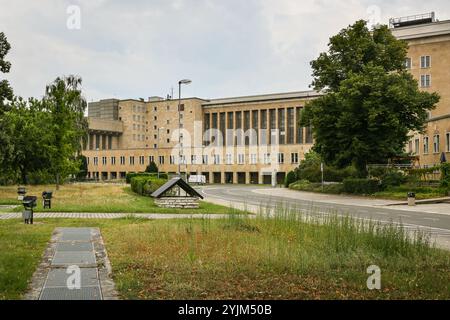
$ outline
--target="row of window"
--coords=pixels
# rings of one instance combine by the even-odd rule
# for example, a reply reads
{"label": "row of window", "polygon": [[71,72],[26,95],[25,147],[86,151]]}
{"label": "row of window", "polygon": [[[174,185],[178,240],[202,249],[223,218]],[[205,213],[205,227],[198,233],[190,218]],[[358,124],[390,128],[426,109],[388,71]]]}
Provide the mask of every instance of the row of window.
{"label": "row of window", "polygon": [[[431,56],[427,55],[425,56],[421,56],[420,59],[420,68],[424,69],[432,67],[431,66]],[[405,61],[405,65],[407,69],[411,69],[413,64],[412,58],[407,57]]]}
{"label": "row of window", "polygon": [[[421,139],[417,138],[414,141],[414,150],[413,147],[413,140],[409,141],[409,151],[414,153],[418,155],[420,152],[420,140]],[[437,134],[433,136],[433,153],[437,153],[441,152],[440,145],[440,136],[441,135]],[[429,152],[429,137],[425,136],[423,138],[423,154],[428,154]],[[445,152],[450,152],[450,133],[446,133],[445,136]]]}
{"label": "row of window", "polygon": [[[208,155],[202,155],[201,157],[197,157],[197,155],[191,155],[191,159],[190,164],[194,165],[198,164],[202,164],[206,165],[209,164]],[[249,154],[248,164],[258,164],[258,154]],[[290,163],[295,164],[299,163],[299,153],[290,153]],[[237,164],[243,165],[246,164],[246,154],[237,154]],[[234,164],[233,154],[225,154],[225,164],[230,165]],[[265,153],[262,160],[264,164],[270,164],[272,160],[271,153]],[[212,155],[212,164],[218,165],[222,164],[220,155]],[[277,163],[281,164],[285,164],[285,157],[284,153],[277,153]],[[145,165],[145,157],[140,155],[137,159],[139,165]],[[128,165],[135,165],[135,156],[130,156],[128,159]],[[126,156],[120,156],[119,161],[120,165],[126,165]],[[176,157],[172,154],[169,158],[169,164],[176,164]],[[158,161],[161,166],[165,161],[165,156],[158,156]],[[108,157],[101,157],[102,165],[108,165]],[[116,156],[111,156],[110,161],[110,165],[116,165]],[[99,157],[93,157],[93,165],[96,166],[99,164]],[[180,159],[181,164],[186,164],[186,157],[181,154]],[[148,164],[155,161],[155,156],[148,156]],[[88,166],[90,163],[90,159],[88,156],[87,160]]]}

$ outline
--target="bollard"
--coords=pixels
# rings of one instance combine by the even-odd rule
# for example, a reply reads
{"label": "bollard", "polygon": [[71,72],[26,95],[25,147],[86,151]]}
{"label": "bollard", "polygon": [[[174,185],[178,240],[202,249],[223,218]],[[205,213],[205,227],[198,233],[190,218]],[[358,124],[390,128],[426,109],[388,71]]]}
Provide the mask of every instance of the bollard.
{"label": "bollard", "polygon": [[415,194],[416,193],[410,192],[407,194],[408,200],[408,206],[414,206],[416,205],[416,201]]}

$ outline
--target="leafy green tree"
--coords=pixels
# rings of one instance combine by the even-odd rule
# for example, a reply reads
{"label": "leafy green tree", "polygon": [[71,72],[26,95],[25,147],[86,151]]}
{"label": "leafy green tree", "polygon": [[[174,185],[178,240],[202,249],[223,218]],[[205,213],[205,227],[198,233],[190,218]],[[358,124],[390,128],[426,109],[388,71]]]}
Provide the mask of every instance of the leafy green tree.
{"label": "leafy green tree", "polygon": [[372,163],[386,163],[390,158],[403,152],[410,131],[423,131],[428,111],[434,108],[440,97],[435,93],[420,92],[416,81],[404,66],[407,50],[407,45],[393,36],[387,26],[380,26],[372,31],[368,29],[365,21],[360,20],[330,39],[328,52],[321,53],[317,59],[311,62],[313,70],[313,85],[316,90],[321,90],[325,94],[307,104],[302,115],[301,125],[312,125],[315,139],[314,150],[318,152],[325,163],[342,168],[353,164],[361,174],[366,171],[366,165]]}
{"label": "leafy green tree", "polygon": [[[12,145],[10,140],[12,127],[11,127],[4,117],[4,113],[10,109],[10,103],[13,99],[13,91],[6,79],[0,79],[0,165],[2,169],[2,173],[5,173],[10,170],[8,164],[10,163],[8,160],[12,153]],[[11,66],[10,62],[6,61],[5,58],[11,47],[4,33],[0,31],[0,73],[9,73]]]}
{"label": "leafy green tree", "polygon": [[3,115],[4,119],[9,125],[8,130],[8,134],[12,148],[12,151],[4,162],[11,171],[17,174],[17,180],[24,184],[28,183],[28,175],[33,172],[49,170],[50,165],[49,145],[51,141],[50,118],[48,113],[43,111],[41,102],[35,99],[31,99],[27,102],[20,98],[15,98],[11,105],[11,109]]}
{"label": "leafy green tree", "polygon": [[56,188],[58,189],[62,179],[71,174],[77,174],[80,164],[76,157],[81,153],[81,141],[87,136],[87,122],[84,116],[87,104],[82,94],[81,89],[82,79],[75,76],[69,76],[62,78],[58,78],[46,88],[46,94],[44,98],[44,103],[51,116],[51,120],[53,139],[51,146],[52,171],[55,177],[56,183]]}
{"label": "leafy green tree", "polygon": [[146,168],[145,172],[152,173],[156,173],[158,172],[158,168],[155,162],[153,161],[151,161],[149,165]]}
{"label": "leafy green tree", "polygon": [[88,171],[88,167],[87,158],[83,155],[80,154],[77,158],[77,160],[79,163],[79,170],[76,174],[77,180],[83,180],[86,178]]}

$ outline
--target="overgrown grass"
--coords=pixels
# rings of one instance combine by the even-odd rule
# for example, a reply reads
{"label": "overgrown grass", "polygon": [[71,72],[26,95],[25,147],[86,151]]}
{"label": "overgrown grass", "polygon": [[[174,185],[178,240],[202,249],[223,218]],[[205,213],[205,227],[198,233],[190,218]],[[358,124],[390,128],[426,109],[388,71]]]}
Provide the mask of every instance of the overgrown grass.
{"label": "overgrown grass", "polygon": [[[376,299],[430,299],[450,297],[450,253],[432,247],[427,235],[417,233],[412,237],[400,226],[393,224],[382,225],[372,222],[365,223],[352,218],[333,215],[316,218],[303,218],[289,210],[279,210],[273,218],[261,216],[254,218],[238,215],[231,215],[225,220],[210,220],[156,221],[152,223],[126,227],[119,240],[110,243],[109,248],[118,287],[123,297],[130,299],[292,299],[345,299],[349,298]],[[373,291],[366,288],[367,268],[371,265],[379,265],[382,273],[382,289]],[[118,230],[106,234],[107,239],[119,239]]]}
{"label": "overgrown grass", "polygon": [[[114,213],[171,213],[220,214],[228,212],[228,208],[223,206],[201,201],[199,209],[175,209],[161,208],[156,206],[152,198],[135,194],[131,191],[129,186],[106,184],[67,184],[60,187],[60,190],[56,191],[54,185],[50,186],[27,186],[27,195],[34,195],[38,197],[38,205],[35,211],[58,212],[91,212]],[[0,187],[0,200],[6,204],[21,204],[17,199],[17,186],[9,186],[7,187]],[[53,190],[52,208],[43,211],[41,193],[46,190]],[[14,211],[19,211],[23,209],[19,207]]]}
{"label": "overgrown grass", "polygon": [[[368,222],[332,214],[319,216],[302,214],[287,208],[278,208],[270,214],[262,212],[257,218],[235,212],[224,219],[208,219],[146,220],[130,216],[123,219],[103,220],[50,219],[37,221],[35,225],[24,225],[20,220],[5,220],[0,222],[0,298],[18,298],[24,292],[27,282],[38,263],[54,227],[71,226],[100,227],[113,268],[113,275],[121,297],[125,299],[450,299],[450,252],[435,248],[426,234],[421,233],[409,234],[399,225]],[[370,290],[366,287],[367,269],[372,264],[381,268],[381,290]]]}

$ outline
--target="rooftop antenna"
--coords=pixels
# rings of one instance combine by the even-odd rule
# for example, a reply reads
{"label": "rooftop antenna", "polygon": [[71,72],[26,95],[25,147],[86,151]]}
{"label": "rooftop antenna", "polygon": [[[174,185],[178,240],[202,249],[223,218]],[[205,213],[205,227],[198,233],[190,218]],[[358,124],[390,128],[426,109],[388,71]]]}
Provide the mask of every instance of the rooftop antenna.
{"label": "rooftop antenna", "polygon": [[171,99],[173,99],[173,96],[174,88],[172,85],[171,90]]}

